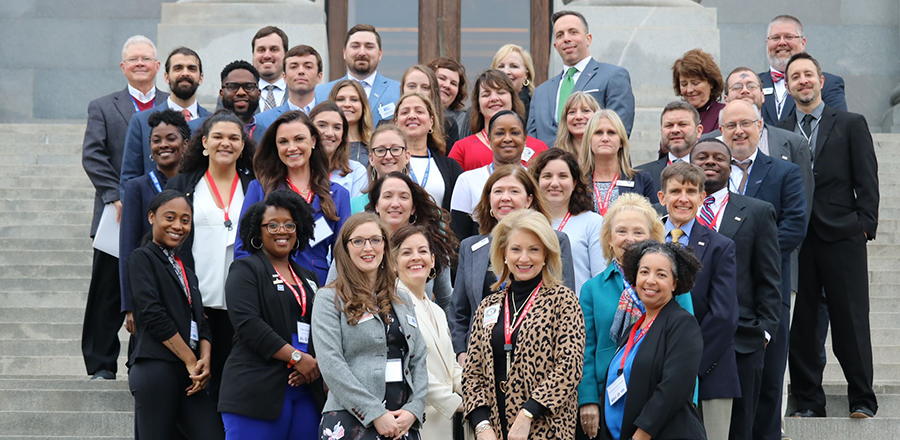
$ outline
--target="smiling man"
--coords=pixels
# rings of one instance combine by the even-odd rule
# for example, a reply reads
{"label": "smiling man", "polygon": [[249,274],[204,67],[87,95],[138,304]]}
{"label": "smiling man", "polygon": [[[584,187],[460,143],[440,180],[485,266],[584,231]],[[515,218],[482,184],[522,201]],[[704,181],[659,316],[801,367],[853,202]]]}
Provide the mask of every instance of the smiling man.
{"label": "smiling man", "polygon": [[318,102],[315,97],[315,89],[322,79],[322,59],[319,53],[313,47],[306,45],[298,45],[291,48],[286,54],[284,60],[284,69],[287,86],[290,92],[288,101],[277,107],[257,115],[256,120],[258,129],[253,136],[258,143],[267,129],[277,118],[287,111],[296,110],[302,111],[308,115]]}
{"label": "smiling man", "polygon": [[564,67],[561,72],[536,88],[532,98],[528,115],[528,135],[539,139],[548,145],[552,145],[556,137],[561,113],[567,99],[574,92],[579,91],[589,94],[596,99],[602,108],[608,108],[616,111],[624,123],[626,130],[630,135],[634,120],[634,97],[628,70],[615,65],[598,62],[591,57],[590,48],[593,36],[589,33],[588,24],[584,16],[578,12],[565,10],[554,13],[551,18],[553,25],[553,45],[563,62]]}
{"label": "smiling man", "polygon": [[238,60],[230,63],[222,70],[221,79],[220,97],[224,108],[233,112],[243,121],[245,133],[252,137],[257,127],[254,116],[259,105],[260,91],[258,87],[258,83],[260,76],[255,67],[246,61]]}
{"label": "smiling man", "polygon": [[253,53],[253,65],[259,73],[258,86],[260,92],[258,108],[260,112],[275,108],[287,101],[289,94],[284,77],[284,61],[289,43],[287,34],[279,28],[274,26],[267,26],[262,28],[256,33],[251,42],[251,46]]}
{"label": "smiling man", "polygon": [[[652,179],[651,189],[655,195],[661,188],[660,173],[669,165],[682,161],[688,161],[691,150],[698,140],[703,130],[698,111],[691,105],[684,101],[673,101],[666,105],[661,116],[661,145],[668,151],[667,155],[657,160],[636,167],[636,169],[648,172]],[[658,202],[651,197],[651,203]]]}

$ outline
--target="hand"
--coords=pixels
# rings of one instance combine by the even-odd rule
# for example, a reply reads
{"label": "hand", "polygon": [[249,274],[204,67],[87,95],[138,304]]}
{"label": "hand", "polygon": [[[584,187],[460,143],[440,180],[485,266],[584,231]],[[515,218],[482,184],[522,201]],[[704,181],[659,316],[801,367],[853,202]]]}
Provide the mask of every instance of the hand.
{"label": "hand", "polygon": [[580,412],[582,427],[585,434],[590,438],[594,438],[598,435],[599,421],[599,404],[587,404],[580,407]]}
{"label": "hand", "polygon": [[496,434],[493,429],[493,428],[486,430],[480,434],[476,437],[476,440],[498,440],[498,438]]}
{"label": "hand", "polygon": [[520,410],[511,428],[509,429],[508,440],[527,440],[530,430],[532,419],[524,415],[524,413]]}
{"label": "hand", "polygon": [[300,375],[296,370],[295,370],[290,373],[288,382],[290,386],[295,387],[299,386],[303,384],[304,384]]}
{"label": "hand", "polygon": [[380,436],[390,438],[395,438],[399,436],[400,428],[396,418],[391,412],[386,412],[386,413],[377,418],[373,421],[373,425]]}
{"label": "hand", "polygon": [[466,360],[466,353],[464,352],[457,355],[457,360],[460,366],[463,367],[464,367]]}
{"label": "hand", "polygon": [[125,323],[124,324],[125,328],[131,335],[136,336],[136,326],[134,322],[133,313],[131,310],[126,313]]}
{"label": "hand", "polygon": [[189,396],[205,388],[209,382],[210,378],[210,362],[208,358],[202,358],[195,364],[194,374],[190,375],[190,377],[193,383],[188,389],[187,395]]}
{"label": "hand", "polygon": [[638,428],[634,435],[632,436],[632,440],[651,440],[651,436],[643,430],[639,428]]}
{"label": "hand", "polygon": [[407,410],[401,409],[396,411],[389,411],[394,416],[399,428],[399,434],[395,438],[399,438],[408,433],[409,430],[412,426],[416,420],[415,416]]}
{"label": "hand", "polygon": [[465,406],[464,402],[461,402],[458,408],[457,408],[455,412],[459,412],[460,413],[464,412],[465,408]]}
{"label": "hand", "polygon": [[310,383],[316,380],[320,375],[316,358],[311,355],[304,353],[302,356],[300,361],[295,364],[293,368],[300,376],[301,384]]}
{"label": "hand", "polygon": [[116,219],[117,223],[120,223],[121,219],[122,209],[122,202],[119,200],[117,200],[111,203],[115,204],[114,205],[116,209]]}

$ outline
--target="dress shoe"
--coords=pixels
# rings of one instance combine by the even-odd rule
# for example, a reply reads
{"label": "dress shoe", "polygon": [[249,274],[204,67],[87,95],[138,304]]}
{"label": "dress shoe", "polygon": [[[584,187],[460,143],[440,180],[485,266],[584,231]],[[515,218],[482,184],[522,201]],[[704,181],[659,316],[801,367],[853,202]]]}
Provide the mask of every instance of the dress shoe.
{"label": "dress shoe", "polygon": [[789,415],[791,416],[789,417],[809,418],[818,417],[822,417],[824,416],[818,414],[811,410],[799,410]]}
{"label": "dress shoe", "polygon": [[116,380],[116,374],[108,370],[99,370],[92,376],[91,380]]}
{"label": "dress shoe", "polygon": [[850,418],[861,419],[871,418],[875,415],[873,411],[867,407],[860,405],[855,407],[854,407],[850,414]]}

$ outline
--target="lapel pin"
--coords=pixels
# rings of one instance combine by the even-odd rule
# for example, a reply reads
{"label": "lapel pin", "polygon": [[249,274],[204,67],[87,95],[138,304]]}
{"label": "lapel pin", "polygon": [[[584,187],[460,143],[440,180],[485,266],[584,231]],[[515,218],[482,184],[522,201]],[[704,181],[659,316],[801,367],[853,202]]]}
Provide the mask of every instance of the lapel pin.
{"label": "lapel pin", "polygon": [[788,159],[788,157],[783,155],[781,156],[782,160],[783,160],[787,161]]}
{"label": "lapel pin", "polygon": [[698,244],[700,246],[705,246],[705,242],[699,241]]}
{"label": "lapel pin", "polygon": [[758,180],[757,182],[756,180],[756,184],[761,184],[762,180]]}
{"label": "lapel pin", "polygon": [[742,219],[741,218],[736,216],[734,219],[736,221],[740,222]]}

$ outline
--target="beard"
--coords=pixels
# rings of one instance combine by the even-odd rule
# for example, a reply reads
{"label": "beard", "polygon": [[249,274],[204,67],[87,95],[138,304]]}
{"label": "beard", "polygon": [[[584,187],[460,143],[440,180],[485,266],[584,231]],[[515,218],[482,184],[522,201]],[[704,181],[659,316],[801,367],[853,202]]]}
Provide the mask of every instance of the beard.
{"label": "beard", "polygon": [[780,72],[786,73],[786,68],[787,64],[790,59],[791,55],[789,55],[785,58],[779,58],[775,55],[770,55],[769,56],[767,52],[767,59],[771,67],[772,67]]}
{"label": "beard", "polygon": [[[173,95],[182,100],[188,100],[192,98],[195,94],[199,86],[192,78],[187,77],[183,77],[178,79],[174,84],[169,87]],[[183,85],[180,83],[186,79],[189,83],[188,85]]]}
{"label": "beard", "polygon": [[352,61],[348,66],[348,70],[355,76],[359,78],[365,78],[371,75],[371,74],[378,66],[374,64],[367,58],[363,59],[357,59]]}
{"label": "beard", "polygon": [[255,113],[259,106],[259,100],[249,99],[248,106],[246,110],[241,112],[235,109],[234,102],[233,100],[226,100],[222,99],[222,107],[234,113],[239,119],[243,120],[247,120],[251,118]]}

